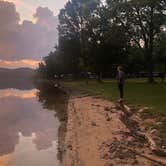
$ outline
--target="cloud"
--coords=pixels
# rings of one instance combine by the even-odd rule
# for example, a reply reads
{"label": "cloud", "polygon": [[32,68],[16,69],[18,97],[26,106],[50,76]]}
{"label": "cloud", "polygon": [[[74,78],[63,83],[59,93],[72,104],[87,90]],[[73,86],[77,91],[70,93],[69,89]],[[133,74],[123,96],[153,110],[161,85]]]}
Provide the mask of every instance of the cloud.
{"label": "cloud", "polygon": [[0,60],[0,68],[7,68],[12,69],[24,67],[35,68],[33,69],[37,68],[37,67],[41,61],[34,60],[28,59],[24,59],[22,60],[9,61],[5,60]]}
{"label": "cloud", "polygon": [[19,25],[20,18],[19,13],[17,13],[14,3],[5,1],[0,1],[0,24],[1,22],[0,31],[0,60],[16,61],[25,59],[40,60],[43,58],[41,57],[47,56],[50,51],[53,50],[54,46],[57,44],[58,38],[58,30],[57,32],[58,19],[49,8],[39,7],[37,8],[35,13],[34,14],[34,18],[36,21],[34,24],[32,21],[24,20],[21,25],[20,23]]}
{"label": "cloud", "polygon": [[[33,15],[35,19],[36,17],[36,22],[37,24],[45,27],[45,26],[50,29],[51,28],[55,29],[54,25],[55,26],[56,26],[57,20],[54,16],[52,11],[50,11],[50,9],[46,7],[45,8],[39,7],[38,7],[35,14]],[[53,26],[50,26],[51,25]]]}
{"label": "cloud", "polygon": [[26,19],[31,20],[33,20],[32,13],[34,13],[34,12],[38,6],[42,6],[42,7],[46,6],[53,11],[56,16],[59,12],[59,8],[60,9],[64,7],[64,4],[66,4],[68,0],[35,0],[37,1],[33,0],[5,0],[11,2],[12,2],[16,5],[16,9],[20,12],[21,17],[21,21]]}
{"label": "cloud", "polygon": [[7,28],[7,29],[11,27],[12,25],[12,27],[16,27],[16,26],[20,19],[20,17],[18,13],[16,11],[15,5],[13,3],[2,1],[0,1],[0,15],[1,29]]}

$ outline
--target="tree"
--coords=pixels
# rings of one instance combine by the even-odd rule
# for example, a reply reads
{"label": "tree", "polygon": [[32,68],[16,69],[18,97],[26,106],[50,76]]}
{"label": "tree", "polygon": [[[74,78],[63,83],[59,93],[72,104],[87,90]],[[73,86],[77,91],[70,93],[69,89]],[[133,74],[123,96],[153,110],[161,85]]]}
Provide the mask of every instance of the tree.
{"label": "tree", "polygon": [[133,47],[130,47],[130,51],[129,51],[127,63],[125,64],[125,68],[127,73],[131,75],[129,76],[133,76],[141,71],[145,71],[146,67],[144,62],[145,62],[144,56],[143,53],[143,48],[141,49],[135,46],[131,46]]}
{"label": "tree", "polygon": [[64,9],[62,9],[59,15],[60,22],[59,29],[59,49],[64,57],[65,61],[70,62],[69,66],[77,66],[76,71],[79,67],[87,71],[93,71],[99,75],[99,81],[101,81],[101,73],[109,70],[112,63],[119,63],[125,60],[124,56],[126,52],[127,48],[127,40],[128,40],[124,34],[124,28],[116,25],[110,21],[109,15],[107,7],[103,5],[100,1],[93,0],[89,1],[83,0],[72,0],[74,1],[69,1],[66,5]]}
{"label": "tree", "polygon": [[102,73],[111,72],[112,70],[112,66],[116,64],[124,64],[127,62],[128,44],[128,40],[124,34],[123,28],[120,27],[116,25],[110,25],[110,26],[107,31],[100,33],[102,34],[98,41],[98,43],[94,43],[91,45],[90,52],[91,61],[93,68],[93,69],[99,76],[98,80],[101,81],[101,79]]}
{"label": "tree", "polygon": [[[65,8],[60,11],[59,18],[60,24],[58,30],[59,28],[59,46],[61,51],[67,56],[68,56],[68,59],[73,58],[70,53],[75,54],[74,58],[76,63],[87,68],[88,68],[88,58],[86,53],[85,52],[86,44],[89,38],[88,31],[89,18],[92,17],[93,14],[100,2],[99,0],[72,0],[68,2],[67,3],[65,7]],[[64,49],[64,43],[66,46],[71,44],[73,42],[72,46],[70,47],[70,51],[68,50],[67,52],[66,47]]]}
{"label": "tree", "polygon": [[60,79],[60,76],[62,73],[63,75],[66,70],[66,65],[65,67],[64,62],[62,58],[59,53],[58,48],[56,48],[56,50],[52,52],[49,53],[49,55],[43,58],[43,62],[40,63],[38,69],[37,68],[37,73],[41,78],[48,79],[54,79],[56,74]]}
{"label": "tree", "polygon": [[149,74],[149,82],[153,82],[153,71],[156,66],[155,63],[159,63],[160,67],[165,60],[165,34],[164,30],[166,19],[166,13],[165,9],[166,5],[166,0],[160,0],[107,0],[107,4],[103,4],[101,0],[70,0],[60,12],[59,17],[59,42],[56,50],[50,53],[39,66],[38,72],[43,74],[44,77],[53,78],[55,74],[59,76],[62,74],[77,74],[83,71],[95,72],[98,76],[99,83],[102,78],[102,73],[112,72],[113,66],[123,63],[129,73],[148,70]]}
{"label": "tree", "polygon": [[164,0],[127,0],[107,0],[107,2],[110,8],[111,18],[111,20],[117,24],[122,26],[125,28],[126,34],[126,35],[130,36],[132,45],[136,45],[141,49],[143,46],[144,50],[144,55],[146,59],[146,66],[149,72],[149,82],[153,82],[153,75],[154,63],[153,59],[154,55],[154,41],[157,36],[161,33],[166,22],[166,1]]}

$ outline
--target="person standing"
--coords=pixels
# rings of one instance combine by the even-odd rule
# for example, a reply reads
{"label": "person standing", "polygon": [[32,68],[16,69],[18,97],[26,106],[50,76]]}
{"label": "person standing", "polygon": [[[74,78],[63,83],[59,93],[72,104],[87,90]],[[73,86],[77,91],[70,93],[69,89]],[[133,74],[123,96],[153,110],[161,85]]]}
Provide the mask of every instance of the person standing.
{"label": "person standing", "polygon": [[117,81],[118,87],[120,94],[120,98],[119,102],[123,101],[124,93],[124,88],[125,78],[125,74],[123,70],[123,68],[120,64],[117,69],[118,73],[117,74]]}

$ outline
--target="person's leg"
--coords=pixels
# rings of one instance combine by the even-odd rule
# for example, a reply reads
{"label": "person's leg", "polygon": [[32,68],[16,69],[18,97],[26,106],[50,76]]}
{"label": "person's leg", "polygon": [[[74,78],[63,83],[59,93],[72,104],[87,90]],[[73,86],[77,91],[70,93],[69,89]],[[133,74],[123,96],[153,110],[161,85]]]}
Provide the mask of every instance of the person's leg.
{"label": "person's leg", "polygon": [[123,100],[124,94],[124,85],[122,83],[121,88],[121,97]]}
{"label": "person's leg", "polygon": [[118,85],[120,93],[120,98],[123,99],[124,95],[124,89],[123,84],[120,84]]}

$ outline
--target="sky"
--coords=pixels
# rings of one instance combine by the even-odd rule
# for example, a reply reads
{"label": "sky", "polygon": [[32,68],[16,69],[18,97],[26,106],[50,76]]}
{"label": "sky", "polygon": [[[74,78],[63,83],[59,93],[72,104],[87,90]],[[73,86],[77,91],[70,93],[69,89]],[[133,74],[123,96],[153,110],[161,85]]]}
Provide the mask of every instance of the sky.
{"label": "sky", "polygon": [[44,56],[47,56],[50,51],[53,50],[58,40],[58,33],[57,29],[58,21],[58,16],[59,10],[63,8],[67,1],[68,0],[0,0],[0,60],[0,67],[7,68],[12,68],[27,67],[36,68],[38,64]]}

